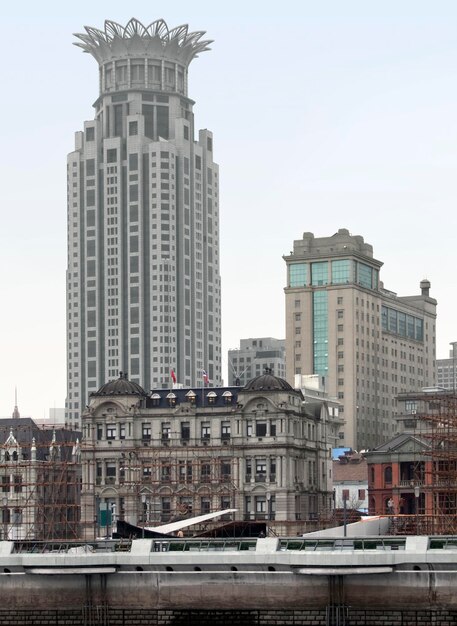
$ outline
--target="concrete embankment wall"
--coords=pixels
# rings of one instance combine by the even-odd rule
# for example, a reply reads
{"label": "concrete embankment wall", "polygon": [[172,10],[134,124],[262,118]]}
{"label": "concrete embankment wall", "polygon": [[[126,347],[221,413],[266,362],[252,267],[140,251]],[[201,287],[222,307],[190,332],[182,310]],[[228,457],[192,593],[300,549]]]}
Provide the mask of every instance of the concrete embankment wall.
{"label": "concrete embankment wall", "polygon": [[83,607],[107,607],[111,610],[141,611],[194,610],[250,610],[321,611],[332,605],[350,606],[352,610],[382,610],[385,606],[392,610],[416,610],[435,611],[443,608],[457,612],[457,571],[433,571],[428,565],[416,570],[410,568],[383,574],[345,575],[310,575],[287,572],[184,572],[128,571],[109,574],[74,574],[68,575],[0,574],[0,611],[13,611],[18,608],[31,611],[52,612],[79,610]]}
{"label": "concrete embankment wall", "polygon": [[[73,575],[69,576],[43,575],[0,575],[0,609],[15,608],[53,610],[66,606],[70,608],[93,604],[116,607],[161,609],[176,608],[206,609],[259,608],[321,608],[336,601],[363,608],[388,606],[392,608],[426,608],[439,606],[457,610],[457,571],[432,571],[426,567],[419,571],[397,571],[390,574],[373,574],[337,576],[308,576],[279,572],[237,572],[229,573],[193,572],[131,572],[103,575]],[[333,596],[338,587],[338,599]]]}

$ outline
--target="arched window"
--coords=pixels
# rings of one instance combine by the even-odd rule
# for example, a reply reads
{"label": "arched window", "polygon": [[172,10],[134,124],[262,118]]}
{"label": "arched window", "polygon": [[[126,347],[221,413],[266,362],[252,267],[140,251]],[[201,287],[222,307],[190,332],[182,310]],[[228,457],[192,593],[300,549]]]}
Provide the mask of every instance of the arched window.
{"label": "arched window", "polygon": [[392,468],[393,467],[389,466],[385,468],[384,473],[384,480],[385,484],[391,484],[392,482]]}

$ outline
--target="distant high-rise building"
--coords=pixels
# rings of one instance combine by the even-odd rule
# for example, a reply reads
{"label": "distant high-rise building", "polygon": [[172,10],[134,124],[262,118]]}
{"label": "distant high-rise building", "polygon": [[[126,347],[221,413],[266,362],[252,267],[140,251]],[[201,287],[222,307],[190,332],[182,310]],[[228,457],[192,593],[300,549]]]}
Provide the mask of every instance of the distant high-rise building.
{"label": "distant high-rise building", "polygon": [[258,338],[240,339],[240,349],[232,349],[228,351],[229,385],[234,386],[234,385],[245,386],[247,382],[255,377],[260,375],[267,370],[278,377],[285,378],[285,340],[268,337],[266,338]]}
{"label": "distant high-rise building", "polygon": [[213,162],[213,139],[211,131],[199,130],[198,142],[194,140],[194,102],[188,96],[188,67],[193,58],[208,48],[209,41],[202,40],[203,32],[190,33],[186,25],[170,30],[162,19],[146,27],[133,18],[125,27],[107,20],[104,31],[88,27],[75,44],[93,56],[99,64],[99,96],[94,104],[95,119],[84,123],[84,132],[77,132],[75,149],[68,157],[68,260],[67,283],[67,338],[68,342],[67,421],[72,425],[77,424],[90,394],[107,381],[118,377],[120,370],[129,373],[130,379],[147,389],[171,385],[170,371],[174,370],[179,382],[187,386],[199,384],[204,369],[217,386],[221,381],[221,330],[219,244],[219,167]]}
{"label": "distant high-rise building", "polygon": [[401,297],[385,289],[379,278],[382,263],[373,257],[373,248],[360,236],[353,236],[345,229],[341,229],[331,237],[315,238],[312,233],[304,233],[303,238],[294,242],[293,252],[285,257],[288,273],[286,296],[286,364],[288,381],[293,384],[295,374],[317,374],[325,378],[326,392],[341,402],[340,415],[346,422],[340,433],[341,444],[357,449],[376,447],[393,436],[396,430],[396,395],[402,392],[414,391],[434,384],[435,377],[436,313],[436,301],[429,296],[430,281],[422,280],[420,295]]}
{"label": "distant high-rise building", "polygon": [[456,376],[457,372],[456,368],[457,352],[457,342],[452,342],[452,348],[449,353],[449,358],[445,359],[436,359],[436,380],[437,386],[447,390],[451,390],[455,391],[457,388],[457,378]]}

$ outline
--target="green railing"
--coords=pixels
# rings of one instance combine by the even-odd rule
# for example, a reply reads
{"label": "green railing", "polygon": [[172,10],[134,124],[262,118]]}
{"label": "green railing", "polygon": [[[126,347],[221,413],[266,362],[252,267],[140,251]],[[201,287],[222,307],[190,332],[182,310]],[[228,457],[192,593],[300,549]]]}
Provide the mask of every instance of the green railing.
{"label": "green railing", "polygon": [[430,537],[429,540],[428,549],[457,550],[457,536],[441,536],[439,537]]}
{"label": "green railing", "polygon": [[287,551],[291,550],[298,551],[334,551],[357,550],[405,550],[406,539],[400,538],[372,538],[362,539],[358,538],[356,539],[282,539],[280,542],[280,551]]}
{"label": "green railing", "polygon": [[256,540],[202,540],[180,539],[173,539],[169,540],[153,540],[152,551],[157,552],[189,552],[196,551],[201,552],[224,551],[245,551],[250,550],[252,551],[256,549]]}

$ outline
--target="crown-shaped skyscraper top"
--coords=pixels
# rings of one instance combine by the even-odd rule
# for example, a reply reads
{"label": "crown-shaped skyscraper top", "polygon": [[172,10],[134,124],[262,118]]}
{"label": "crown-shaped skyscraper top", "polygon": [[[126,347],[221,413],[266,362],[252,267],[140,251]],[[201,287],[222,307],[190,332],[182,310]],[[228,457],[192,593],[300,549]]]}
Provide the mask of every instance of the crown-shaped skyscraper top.
{"label": "crown-shaped skyscraper top", "polygon": [[201,52],[208,50],[212,40],[201,40],[206,31],[188,32],[188,25],[182,25],[170,30],[166,22],[162,19],[157,20],[146,26],[136,19],[132,17],[125,27],[113,21],[105,20],[104,31],[91,27],[85,26],[86,33],[74,34],[80,41],[73,43],[90,54],[101,64],[111,60],[130,57],[149,57],[164,58],[178,62],[187,67],[192,60]]}

